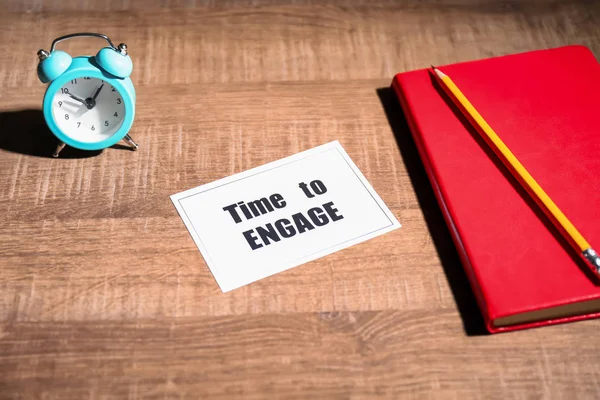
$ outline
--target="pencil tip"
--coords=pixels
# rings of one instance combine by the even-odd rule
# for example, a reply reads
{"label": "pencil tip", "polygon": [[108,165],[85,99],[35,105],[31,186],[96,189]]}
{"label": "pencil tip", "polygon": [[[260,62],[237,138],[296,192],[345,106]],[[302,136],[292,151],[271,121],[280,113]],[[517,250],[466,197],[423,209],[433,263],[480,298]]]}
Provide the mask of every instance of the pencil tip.
{"label": "pencil tip", "polygon": [[442,79],[447,76],[446,75],[436,67],[432,65],[433,70],[438,77],[438,78]]}

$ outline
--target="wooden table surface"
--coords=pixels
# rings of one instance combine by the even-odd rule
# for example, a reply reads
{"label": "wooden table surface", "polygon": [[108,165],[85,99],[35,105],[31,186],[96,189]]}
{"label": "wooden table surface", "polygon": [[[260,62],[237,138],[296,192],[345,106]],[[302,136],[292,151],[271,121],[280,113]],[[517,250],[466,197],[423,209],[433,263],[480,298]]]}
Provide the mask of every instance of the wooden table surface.
{"label": "wooden table surface", "polygon": [[[313,398],[317,399],[426,398],[486,399],[563,398],[600,398],[600,320],[588,321],[492,336],[484,334],[481,317],[395,98],[388,88],[394,73],[424,67],[580,42],[600,56],[600,3],[583,1],[404,0],[400,1],[243,1],[111,1],[3,0],[0,9],[0,269],[0,398],[13,399]],[[403,225],[399,230],[225,294],[221,293],[168,196],[333,140],[339,141]],[[55,142],[42,120],[41,101],[46,87],[36,77],[37,49],[48,48],[55,37],[76,31],[99,31],[128,44],[134,63],[133,81],[138,93],[136,118],[131,134],[141,146],[137,153],[120,146],[94,153],[65,150],[60,159],[50,158]],[[89,38],[59,45],[72,54],[93,54],[103,43]]]}

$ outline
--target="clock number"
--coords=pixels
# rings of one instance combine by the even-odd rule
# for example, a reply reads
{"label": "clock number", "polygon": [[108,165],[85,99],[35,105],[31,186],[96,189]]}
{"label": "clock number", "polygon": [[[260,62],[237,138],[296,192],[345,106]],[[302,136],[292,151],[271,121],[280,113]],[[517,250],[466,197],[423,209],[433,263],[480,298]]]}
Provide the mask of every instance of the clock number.
{"label": "clock number", "polygon": [[71,84],[77,84],[77,79],[73,79],[72,81],[71,79]]}
{"label": "clock number", "polygon": [[77,122],[77,127],[79,128],[81,124],[81,122]]}
{"label": "clock number", "polygon": [[121,104],[122,103],[121,98],[117,98],[117,104]]}
{"label": "clock number", "polygon": [[111,86],[111,91],[114,92],[117,90],[113,87],[115,86]]}
{"label": "clock number", "polygon": [[61,88],[61,93],[64,94],[68,94],[69,92],[68,88]]}
{"label": "clock number", "polygon": [[63,103],[61,102],[63,101],[59,101],[58,103],[59,107],[61,107]]}
{"label": "clock number", "polygon": [[93,124],[91,127],[91,131],[95,131],[95,127]]}
{"label": "clock number", "polygon": [[113,115],[114,117],[118,117],[118,113],[116,111]]}
{"label": "clock number", "polygon": [[109,122],[107,121],[105,121],[104,125],[107,126],[109,126]]}
{"label": "clock number", "polygon": [[89,77],[85,77],[82,79],[87,80],[92,79]]}
{"label": "clock number", "polygon": [[67,114],[65,114],[65,120],[69,120],[69,115]]}

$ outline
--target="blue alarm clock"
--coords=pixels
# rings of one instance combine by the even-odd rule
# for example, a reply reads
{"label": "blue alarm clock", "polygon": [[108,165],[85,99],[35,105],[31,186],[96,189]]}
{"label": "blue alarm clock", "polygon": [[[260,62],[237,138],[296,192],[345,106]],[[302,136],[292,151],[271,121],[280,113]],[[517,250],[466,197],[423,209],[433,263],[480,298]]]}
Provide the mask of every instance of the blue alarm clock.
{"label": "blue alarm clock", "polygon": [[[115,47],[109,38],[102,34],[85,32],[66,35],[57,38],[53,41],[49,52],[42,50],[38,51],[39,62],[37,70],[39,79],[44,83],[49,83],[43,102],[43,112],[46,123],[52,132],[60,141],[53,155],[56,158],[65,145],[84,150],[97,150],[109,147],[121,140],[127,142],[134,151],[139,147],[128,134],[134,120],[136,93],[130,77],[133,67],[131,59],[127,52],[127,47],[123,42]],[[55,50],[56,44],[64,40],[76,37],[97,37],[106,40],[109,46],[101,48],[95,56],[86,56],[72,57],[64,51]]]}

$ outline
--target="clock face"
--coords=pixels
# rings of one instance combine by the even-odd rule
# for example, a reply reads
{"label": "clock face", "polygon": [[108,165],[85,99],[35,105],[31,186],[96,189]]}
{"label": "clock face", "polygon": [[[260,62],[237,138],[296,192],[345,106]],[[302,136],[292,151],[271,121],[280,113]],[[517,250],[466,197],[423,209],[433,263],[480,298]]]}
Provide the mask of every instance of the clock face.
{"label": "clock face", "polygon": [[60,130],[73,139],[82,142],[92,143],[102,141],[112,136],[122,125],[126,112],[122,95],[118,90],[109,83],[100,79],[87,77],[81,77],[72,80],[63,85],[54,96],[52,103],[52,110],[55,122]]}

